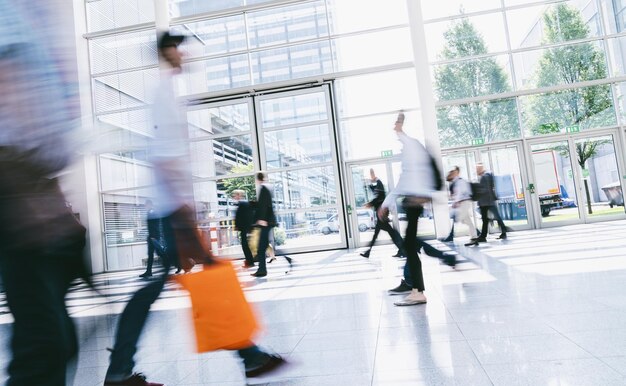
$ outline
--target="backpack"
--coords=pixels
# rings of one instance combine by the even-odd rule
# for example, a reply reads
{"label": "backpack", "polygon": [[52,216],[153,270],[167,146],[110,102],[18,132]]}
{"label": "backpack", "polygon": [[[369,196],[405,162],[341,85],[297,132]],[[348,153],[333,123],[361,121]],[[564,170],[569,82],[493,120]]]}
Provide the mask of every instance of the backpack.
{"label": "backpack", "polygon": [[480,192],[480,184],[475,182],[471,182],[473,183],[470,183],[471,189],[471,200],[473,201],[477,201],[479,200]]}

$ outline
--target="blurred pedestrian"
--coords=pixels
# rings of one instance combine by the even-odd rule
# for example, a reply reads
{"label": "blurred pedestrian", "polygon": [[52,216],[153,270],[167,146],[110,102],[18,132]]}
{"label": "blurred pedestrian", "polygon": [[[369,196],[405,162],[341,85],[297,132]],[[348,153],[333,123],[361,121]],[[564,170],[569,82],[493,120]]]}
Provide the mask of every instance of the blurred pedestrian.
{"label": "blurred pedestrian", "polygon": [[155,211],[151,200],[146,200],[145,205],[148,233],[146,241],[147,242],[148,256],[147,267],[145,272],[139,276],[142,278],[147,278],[152,276],[152,268],[154,260],[155,248],[154,242],[160,242],[161,238],[160,225],[160,220]]}
{"label": "blurred pedestrian", "polygon": [[[160,56],[169,68],[164,70],[153,108],[155,137],[151,147],[151,159],[155,169],[156,190],[160,206],[161,220],[167,250],[162,257],[164,270],[162,275],[135,293],[125,308],[119,320],[115,342],[105,380],[104,386],[163,386],[163,384],[147,382],[143,374],[134,372],[134,355],[137,350],[138,341],[149,313],[150,307],[158,297],[168,279],[171,266],[182,257],[178,249],[185,250],[185,242],[194,237],[192,225],[181,224],[186,221],[192,224],[190,208],[193,204],[193,187],[190,169],[187,124],[185,111],[175,97],[173,85],[174,77],[182,71],[182,53],[178,47],[183,41],[185,37],[164,32],[160,37],[157,44]],[[263,352],[251,342],[248,347],[238,350],[239,355],[243,360],[247,377],[261,376],[286,363],[281,357]],[[212,256],[196,256],[208,264],[212,260]]]}
{"label": "blurred pedestrian", "polygon": [[371,190],[374,196],[372,200],[366,204],[366,207],[373,209],[377,217],[377,219],[374,234],[366,251],[360,254],[362,256],[368,258],[373,247],[381,230],[381,229],[387,232],[398,249],[396,257],[406,256],[405,255],[402,238],[398,231],[391,226],[388,220],[384,220],[378,217],[378,210],[382,204],[386,197],[385,190],[383,183],[375,174],[374,170],[370,168],[370,179],[371,183],[369,187]]}
{"label": "blurred pedestrian", "polygon": [[235,226],[240,236],[240,240],[245,259],[244,267],[247,268],[254,267],[254,258],[250,249],[248,238],[248,235],[252,229],[254,212],[249,202],[245,198],[245,191],[241,190],[234,190],[232,193],[232,198],[237,202],[237,208],[235,216]]}
{"label": "blurred pedestrian", "polygon": [[[477,234],[476,227],[474,223],[472,214],[473,208],[472,193],[471,184],[460,176],[460,168],[457,166],[448,173],[451,180],[450,183],[450,188],[452,201],[453,219],[453,230],[454,228],[454,222],[462,223],[468,226],[471,239],[477,239]],[[454,234],[453,231],[445,241],[453,241]]]}
{"label": "blurred pedestrian", "polygon": [[[395,189],[389,193],[379,210],[379,217],[386,219],[391,208],[395,207],[398,199],[402,197],[402,204],[407,216],[407,226],[404,241],[404,245],[407,255],[407,262],[411,280],[411,291],[404,300],[393,303],[398,306],[408,306],[426,303],[425,289],[421,261],[418,254],[421,240],[417,237],[418,220],[424,209],[423,205],[431,200],[433,193],[441,189],[443,182],[438,168],[433,158],[419,141],[406,135],[403,130],[404,114],[400,113],[394,127],[395,132],[402,144],[402,171]],[[441,258],[445,258],[447,264],[454,266],[455,262],[455,256],[441,253]]]}
{"label": "blurred pedestrian", "polygon": [[501,234],[496,239],[507,239],[507,229],[499,213],[497,205],[497,196],[493,174],[486,171],[483,164],[476,164],[476,171],[480,181],[474,186],[477,193],[477,199],[481,214],[482,222],[482,229],[479,237],[472,240],[468,243],[464,245],[468,246],[477,245],[482,242],[485,242],[489,231],[489,213],[491,213],[499,226]]}
{"label": "blurred pedestrian", "polygon": [[[270,189],[267,185],[266,177],[263,172],[258,172],[255,177],[255,181],[258,199],[255,205],[254,225],[260,229],[260,233],[257,248],[257,254],[256,259],[259,265],[257,271],[251,275],[255,277],[263,277],[267,276],[266,259],[266,251],[269,245],[270,233],[273,227],[277,225],[273,207],[272,196]],[[287,256],[283,256],[291,267],[292,263],[292,259]]]}
{"label": "blurred pedestrian", "polygon": [[0,87],[2,94],[0,105],[0,239],[0,269],[8,307],[14,318],[11,341],[12,356],[8,368],[8,386],[64,386],[68,380],[66,375],[68,364],[78,353],[78,343],[74,325],[66,310],[65,298],[73,279],[82,277],[89,281],[83,255],[86,230],[76,219],[61,190],[56,176],[70,164],[74,149],[68,143],[79,119],[75,96],[75,53],[70,52],[63,32],[68,21],[63,18],[68,5],[57,0],[41,2],[21,2],[0,0]]}

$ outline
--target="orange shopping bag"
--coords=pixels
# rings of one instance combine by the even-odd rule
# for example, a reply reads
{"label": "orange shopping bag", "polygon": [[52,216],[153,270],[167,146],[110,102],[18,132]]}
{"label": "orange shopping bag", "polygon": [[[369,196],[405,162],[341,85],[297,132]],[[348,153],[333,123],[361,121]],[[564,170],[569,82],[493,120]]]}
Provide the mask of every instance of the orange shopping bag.
{"label": "orange shopping bag", "polygon": [[202,271],[190,274],[176,276],[175,280],[179,283],[190,293],[192,304],[192,311],[197,343],[198,353],[223,349],[231,350],[249,347],[252,343],[253,337],[259,328],[251,307],[244,295],[234,269],[230,262],[220,262],[210,265],[205,265]]}

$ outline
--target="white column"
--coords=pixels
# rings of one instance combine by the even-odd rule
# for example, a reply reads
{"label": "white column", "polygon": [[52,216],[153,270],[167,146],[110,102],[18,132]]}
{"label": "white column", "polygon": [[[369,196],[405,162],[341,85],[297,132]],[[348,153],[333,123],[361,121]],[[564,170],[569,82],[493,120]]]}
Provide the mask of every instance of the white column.
{"label": "white column", "polygon": [[[446,175],[442,168],[441,153],[441,148],[438,134],[434,92],[430,74],[421,6],[421,0],[407,0],[407,5],[412,41],[414,60],[414,66],[416,73],[418,92],[421,107],[422,125],[427,148],[435,158],[439,166],[441,171]],[[437,237],[446,237],[450,230],[450,224],[449,209],[447,203],[447,192],[440,192],[433,197],[433,208]]]}
{"label": "white column", "polygon": [[170,21],[168,0],[154,0],[155,20],[156,27],[157,33],[162,32],[169,30],[169,23]]}

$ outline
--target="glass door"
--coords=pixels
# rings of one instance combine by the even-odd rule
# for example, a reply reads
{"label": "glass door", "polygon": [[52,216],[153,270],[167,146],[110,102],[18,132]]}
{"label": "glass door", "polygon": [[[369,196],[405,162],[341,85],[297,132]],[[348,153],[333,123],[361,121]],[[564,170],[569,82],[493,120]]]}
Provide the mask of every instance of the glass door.
{"label": "glass door", "polygon": [[[354,247],[358,247],[368,245],[373,236],[377,218],[376,214],[373,208],[368,207],[367,204],[374,198],[372,177],[374,176],[382,182],[387,194],[393,189],[394,183],[391,177],[390,163],[386,161],[371,161],[369,162],[361,162],[348,165],[350,189],[347,193],[351,196],[346,200],[348,203],[348,211],[350,228],[348,234],[352,238]],[[392,241],[386,232],[380,232],[376,242],[386,243]],[[397,223],[394,218],[395,226]]]}

